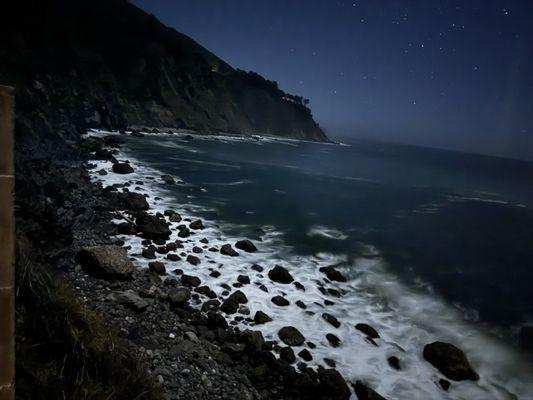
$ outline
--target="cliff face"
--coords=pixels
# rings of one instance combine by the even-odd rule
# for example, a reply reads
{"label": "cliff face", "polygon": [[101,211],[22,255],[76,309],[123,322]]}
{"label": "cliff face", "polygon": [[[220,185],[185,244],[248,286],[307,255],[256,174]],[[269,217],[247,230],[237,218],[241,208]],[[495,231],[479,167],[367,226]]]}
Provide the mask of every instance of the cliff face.
{"label": "cliff face", "polygon": [[314,140],[328,140],[313,119],[309,109],[299,101],[291,101],[275,84],[255,74],[234,69],[186,36],[166,27],[155,18],[123,0],[18,0],[3,6],[3,21],[0,27],[0,83],[17,86],[17,147],[23,146],[44,154],[57,148],[59,136],[62,146],[68,147],[78,139],[79,133],[90,127],[124,128],[129,125],[141,125],[159,127],[183,127],[213,132],[220,131],[244,134],[267,134]]}

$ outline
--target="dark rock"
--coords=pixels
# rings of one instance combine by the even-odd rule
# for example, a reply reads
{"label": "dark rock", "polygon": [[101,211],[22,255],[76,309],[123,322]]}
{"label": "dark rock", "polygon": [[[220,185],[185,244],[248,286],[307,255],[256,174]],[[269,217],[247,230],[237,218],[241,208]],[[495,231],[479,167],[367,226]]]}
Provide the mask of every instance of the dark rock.
{"label": "dark rock", "polygon": [[323,319],[330,324],[336,328],[339,328],[341,324],[340,323],[337,319],[337,318],[332,315],[328,313],[323,313],[322,316]]}
{"label": "dark rock", "polygon": [[326,338],[332,347],[339,347],[341,343],[341,340],[335,335],[331,333],[327,333],[329,334],[326,334]]}
{"label": "dark rock", "polygon": [[210,275],[211,277],[216,278],[220,277],[221,273],[219,271],[215,270],[211,272]]}
{"label": "dark rock", "polygon": [[272,318],[262,311],[258,310],[260,311],[257,311],[254,317],[254,322],[257,324],[264,324],[269,322],[272,321]]}
{"label": "dark rock", "polygon": [[323,391],[329,398],[339,400],[347,400],[350,398],[351,394],[350,390],[346,382],[339,372],[334,369],[330,369],[320,368],[318,371],[318,378],[323,388]]}
{"label": "dark rock", "polygon": [[77,254],[77,260],[84,269],[89,273],[95,276],[114,279],[129,279],[133,271],[133,265],[127,254],[126,250],[118,246],[112,245],[101,245],[103,246],[85,247]]}
{"label": "dark rock", "polygon": [[175,290],[171,290],[168,295],[168,299],[171,305],[179,307],[186,305],[189,301],[191,297],[191,293],[189,289],[185,288],[179,288]]}
{"label": "dark rock", "polygon": [[356,394],[358,400],[386,400],[386,399],[373,390],[368,387],[363,383],[360,381],[356,381],[356,383],[353,387]]}
{"label": "dark rock", "polygon": [[166,258],[171,261],[177,261],[181,260],[181,257],[179,255],[172,253],[168,253],[170,254],[167,254]]}
{"label": "dark rock", "polygon": [[179,231],[178,236],[181,238],[186,238],[190,236],[191,234],[190,230],[187,228],[185,227]]}
{"label": "dark rock", "polygon": [[198,257],[192,255],[188,255],[186,261],[195,266],[199,265],[201,261],[200,260]]}
{"label": "dark rock", "polygon": [[305,291],[305,287],[299,282],[295,281],[293,284],[296,288],[300,290]]}
{"label": "dark rock", "polygon": [[203,251],[200,247],[196,246],[193,247],[193,252],[197,254],[203,253]]}
{"label": "dark rock", "polygon": [[473,370],[464,352],[452,344],[437,341],[425,346],[423,353],[424,358],[440,371],[444,375],[449,379],[456,381],[467,380],[472,380],[477,381],[479,378],[478,374]]}
{"label": "dark rock", "polygon": [[276,305],[282,307],[291,305],[290,304],[290,302],[283,297],[278,295],[271,298],[272,303],[273,303]]}
{"label": "dark rock", "polygon": [[256,271],[259,272],[263,272],[264,268],[261,266],[257,264],[253,264],[251,267],[251,269]]}
{"label": "dark rock", "polygon": [[210,299],[214,299],[217,297],[216,293],[207,286],[201,286],[197,288],[194,291],[205,296],[209,297]]}
{"label": "dark rock", "polygon": [[389,365],[394,369],[399,370],[401,369],[400,362],[399,358],[395,356],[391,356],[387,358]]}
{"label": "dark rock", "polygon": [[159,275],[165,275],[166,273],[166,271],[164,263],[156,261],[152,262],[149,262],[149,270]]}
{"label": "dark rock", "polygon": [[119,234],[130,235],[134,235],[138,232],[137,231],[134,225],[127,222],[124,222],[117,225],[117,231]]}
{"label": "dark rock", "polygon": [[236,241],[235,247],[239,249],[249,253],[256,252],[257,250],[256,246],[249,240],[242,240],[237,242]]}
{"label": "dark rock", "polygon": [[280,359],[290,364],[292,364],[296,361],[296,357],[294,352],[292,348],[289,346],[285,347],[281,347],[279,355],[280,355]]}
{"label": "dark rock", "polygon": [[279,338],[288,346],[300,346],[305,342],[305,337],[301,334],[299,330],[291,326],[287,326],[280,329],[278,333]]}
{"label": "dark rock", "polygon": [[234,257],[239,255],[232,247],[230,244],[225,244],[221,247],[220,252],[221,254]]}
{"label": "dark rock", "polygon": [[245,285],[250,283],[250,280],[248,276],[244,275],[240,275],[237,277],[237,281],[242,284]]}
{"label": "dark rock", "polygon": [[323,267],[319,269],[319,271],[325,274],[329,280],[334,281],[341,282],[345,282],[347,281],[346,277],[332,266],[326,266],[328,267]]}
{"label": "dark rock", "polygon": [[134,172],[134,170],[130,165],[129,163],[115,163],[112,168],[114,173],[121,174],[129,174]]}
{"label": "dark rock", "polygon": [[439,384],[444,391],[448,391],[449,387],[450,389],[451,383],[447,380],[442,378],[440,379],[439,380]]}
{"label": "dark rock", "polygon": [[198,286],[202,283],[201,282],[200,278],[197,277],[184,274],[181,277],[181,283],[185,286],[197,287]]}
{"label": "dark rock", "polygon": [[142,312],[146,310],[149,304],[146,300],[142,298],[132,290],[131,289],[118,293],[118,301],[125,306],[132,309],[137,312]]}
{"label": "dark rock", "polygon": [[164,183],[169,184],[175,184],[175,179],[170,175],[162,175],[161,178],[162,179]]}
{"label": "dark rock", "polygon": [[294,281],[294,279],[290,273],[285,268],[278,265],[275,266],[275,267],[268,272],[268,276],[272,281],[284,284],[288,284]]}
{"label": "dark rock", "polygon": [[306,362],[312,361],[313,358],[311,354],[307,349],[302,349],[298,354],[303,360],[308,361]]}
{"label": "dark rock", "polygon": [[306,309],[307,307],[305,303],[303,301],[299,300],[294,303],[298,306],[298,307],[302,309]]}
{"label": "dark rock", "polygon": [[219,313],[213,311],[209,311],[207,317],[207,327],[212,330],[213,330],[217,328],[226,328],[228,325],[226,319]]}
{"label": "dark rock", "polygon": [[220,309],[227,314],[232,314],[236,313],[238,309],[240,304],[244,304],[248,302],[248,300],[244,293],[239,290],[237,290],[230,295],[221,305]]}
{"label": "dark rock", "polygon": [[195,230],[205,229],[202,221],[201,220],[198,220],[194,221],[189,224],[189,228]]}
{"label": "dark rock", "polygon": [[325,358],[323,359],[327,366],[329,366],[331,368],[335,368],[336,366],[336,364],[334,360],[329,358]]}
{"label": "dark rock", "polygon": [[151,247],[149,248],[143,249],[142,254],[143,257],[149,259],[156,259],[155,250],[156,249]]}
{"label": "dark rock", "polygon": [[362,332],[370,338],[372,339],[376,339],[380,337],[378,333],[374,328],[367,324],[363,323],[359,323],[354,327],[358,330]]}
{"label": "dark rock", "polygon": [[125,209],[132,212],[145,211],[149,209],[149,205],[147,201],[145,196],[139,193],[129,192],[120,194],[120,199]]}
{"label": "dark rock", "polygon": [[171,233],[171,232],[165,220],[160,218],[156,216],[151,215],[145,212],[137,213],[136,224],[138,229],[146,238],[153,239],[168,239]]}

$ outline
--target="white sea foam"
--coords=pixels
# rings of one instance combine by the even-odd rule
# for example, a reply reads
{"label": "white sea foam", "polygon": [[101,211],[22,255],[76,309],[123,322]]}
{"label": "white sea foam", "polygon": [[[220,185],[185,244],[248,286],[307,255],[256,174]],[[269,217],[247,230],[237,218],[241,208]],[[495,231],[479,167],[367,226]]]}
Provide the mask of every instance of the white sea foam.
{"label": "white sea foam", "polygon": [[324,237],[330,239],[340,240],[344,240],[349,237],[343,233],[339,230],[322,226],[317,225],[312,227],[307,234],[309,236],[315,236]]}
{"label": "white sea foam", "polygon": [[[239,251],[240,257],[230,257],[208,251],[208,247],[234,242],[242,237],[232,237],[223,232],[239,230],[239,226],[204,220],[206,228],[184,241],[183,253],[192,254],[192,246],[201,246],[205,252],[197,255],[203,262],[196,268],[185,261],[171,262],[159,255],[170,273],[175,267],[198,277],[220,296],[223,290],[219,285],[235,283],[239,274],[248,274],[252,283],[241,288],[249,300],[247,306],[252,314],[261,309],[273,318],[273,322],[253,327],[263,333],[266,339],[278,340],[277,333],[281,327],[289,325],[297,327],[316,348],[312,350],[313,360],[309,364],[313,366],[324,365],[324,358],[334,359],[339,371],[350,381],[363,380],[384,396],[391,399],[461,399],[468,400],[511,399],[511,393],[522,399],[532,399],[531,371],[515,352],[486,333],[464,321],[461,311],[447,304],[438,297],[420,293],[406,287],[389,270],[377,250],[368,245],[368,253],[348,266],[346,256],[323,253],[307,257],[296,255],[282,240],[282,234],[271,227],[265,227],[266,235],[258,245],[259,251],[251,254]],[[455,382],[447,393],[436,385],[442,375],[422,358],[423,345],[436,340],[443,340],[456,344],[466,352],[481,378],[478,382]],[[92,179],[100,181],[105,185],[141,180],[145,182],[141,189],[148,193],[151,212],[162,212],[170,207],[180,213],[185,220],[198,219],[197,213],[206,209],[193,204],[178,204],[168,187],[146,178],[161,173],[135,161],[130,154],[122,154],[118,157],[129,159],[136,172],[129,175],[109,174],[105,176],[93,174]],[[329,265],[345,265],[339,268],[349,279],[347,283],[326,283],[325,287],[341,291],[345,294],[339,298],[322,294],[318,284],[325,278],[318,268]],[[268,279],[267,271],[276,264],[283,265],[306,288],[305,293],[290,285],[275,284]],[[142,238],[135,236],[120,236],[132,247],[130,253],[139,267],[146,268],[149,261],[141,257]],[[379,331],[381,338],[374,347],[353,325],[360,322],[368,323]],[[289,307],[277,307],[270,301],[271,296],[282,294],[291,303]],[[342,325],[337,329],[327,323],[320,315],[325,311],[338,318]],[[341,338],[342,344],[339,348],[331,348],[324,336],[330,332]],[[402,370],[397,371],[389,367],[386,359],[395,354],[401,361]],[[266,270],[261,274],[249,268],[254,263],[262,265]],[[96,171],[102,168],[110,169],[111,163],[98,161]],[[298,299],[307,304],[307,310],[303,310],[294,305]],[[176,223],[172,223],[172,240],[177,239]],[[221,272],[220,277],[214,278],[208,275],[215,269]],[[264,284],[270,293],[261,291],[257,284]],[[200,244],[199,239],[206,237],[210,244]],[[324,307],[326,299],[335,303]],[[239,324],[244,328],[250,326],[244,321]],[[248,227],[240,227],[244,233]],[[302,349],[295,348],[296,354]],[[155,197],[163,198],[156,202]]]}

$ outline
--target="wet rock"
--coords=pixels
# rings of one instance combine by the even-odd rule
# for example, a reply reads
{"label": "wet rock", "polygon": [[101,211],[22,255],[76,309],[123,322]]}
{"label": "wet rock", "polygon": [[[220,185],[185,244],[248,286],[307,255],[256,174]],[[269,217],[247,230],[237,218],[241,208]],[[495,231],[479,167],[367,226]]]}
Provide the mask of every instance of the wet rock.
{"label": "wet rock", "polygon": [[148,248],[143,249],[142,254],[143,257],[149,259],[156,259],[155,251],[156,249],[152,247]]}
{"label": "wet rock", "polygon": [[232,247],[230,244],[225,244],[221,247],[220,252],[221,254],[234,257],[239,255]]}
{"label": "wet rock", "polygon": [[400,370],[401,369],[400,362],[399,358],[395,356],[389,356],[387,360],[389,364],[392,368],[396,370]]}
{"label": "wet rock", "polygon": [[124,208],[129,211],[134,212],[141,211],[145,211],[149,209],[149,205],[147,201],[145,196],[139,193],[131,192],[125,192],[127,193],[122,193],[119,197]]}
{"label": "wet rock", "polygon": [[330,324],[336,328],[339,328],[341,324],[340,323],[337,319],[337,318],[332,315],[328,313],[323,313],[322,316],[323,319]]}
{"label": "wet rock", "polygon": [[331,333],[327,333],[329,334],[326,334],[326,338],[331,346],[334,347],[339,347],[341,343],[341,340],[335,335]]}
{"label": "wet rock", "polygon": [[196,287],[200,285],[202,283],[201,282],[200,278],[197,277],[184,274],[181,277],[181,283],[185,286]]}
{"label": "wet rock", "polygon": [[166,271],[164,263],[156,261],[152,262],[149,262],[149,270],[159,275],[165,275],[166,273]]}
{"label": "wet rock", "polygon": [[451,383],[447,380],[442,378],[440,379],[439,380],[439,384],[444,391],[448,391],[449,387],[450,389]]}
{"label": "wet rock", "polygon": [[194,246],[192,250],[193,250],[194,253],[198,254],[203,253],[203,251],[200,247],[196,246]]}
{"label": "wet rock", "polygon": [[279,355],[280,355],[280,359],[290,364],[292,364],[296,361],[296,357],[294,352],[292,348],[289,346],[285,347],[281,347]]}
{"label": "wet rock", "polygon": [[171,261],[177,261],[181,260],[181,257],[179,255],[172,253],[168,253],[170,254],[167,254],[166,258]]}
{"label": "wet rock", "polygon": [[119,234],[130,235],[135,235],[137,232],[136,228],[134,225],[127,222],[124,222],[117,225],[117,231]]}
{"label": "wet rock", "polygon": [[195,292],[196,292],[210,298],[210,299],[214,299],[217,297],[216,293],[207,286],[201,286],[197,288],[196,287]]}
{"label": "wet rock", "polygon": [[219,271],[215,270],[213,271],[209,274],[209,275],[214,278],[216,278],[220,277],[221,273]]}
{"label": "wet rock", "polygon": [[302,309],[306,309],[307,307],[305,303],[303,301],[299,300],[294,303],[298,306],[298,307]]}
{"label": "wet rock", "polygon": [[268,288],[263,284],[261,284],[257,287],[259,287],[259,289],[267,293],[268,293]]}
{"label": "wet rock", "polygon": [[190,236],[191,234],[190,230],[188,228],[184,227],[183,228],[179,230],[178,235],[181,238],[186,238]]}
{"label": "wet rock", "polygon": [[305,287],[299,282],[295,281],[293,284],[296,288],[300,290],[305,291]]}
{"label": "wet rock", "polygon": [[188,255],[186,261],[195,266],[199,265],[201,262],[199,258],[195,256],[191,255]]}
{"label": "wet rock", "polygon": [[347,400],[350,398],[351,394],[350,390],[346,382],[339,372],[334,369],[329,369],[321,368],[317,371],[318,377],[324,392],[329,398],[341,400]]}
{"label": "wet rock", "polygon": [[256,246],[249,240],[242,240],[237,242],[236,241],[235,247],[246,252],[251,253],[256,252],[257,250]]}
{"label": "wet rock", "polygon": [[306,362],[312,361],[313,358],[311,354],[307,349],[302,349],[298,354],[303,360],[308,361]]}
{"label": "wet rock", "polygon": [[167,243],[165,247],[166,247],[167,251],[176,251],[178,249],[178,245],[176,243],[172,242],[171,243]]}
{"label": "wet rock", "polygon": [[437,341],[425,346],[423,353],[424,358],[440,371],[444,375],[449,379],[456,381],[467,380],[472,380],[477,381],[479,378],[478,374],[473,370],[464,352],[452,344]]}
{"label": "wet rock", "polygon": [[386,400],[386,399],[360,381],[356,381],[356,383],[353,387],[356,394],[358,400]]}
{"label": "wet rock", "polygon": [[138,229],[146,238],[153,239],[168,239],[171,233],[171,232],[165,220],[156,216],[151,215],[145,212],[137,213],[136,224]]}
{"label": "wet rock", "polygon": [[191,297],[191,293],[189,289],[187,288],[178,288],[175,290],[171,290],[168,295],[168,300],[172,306],[179,307],[186,305],[189,301]]}
{"label": "wet rock", "polygon": [[273,303],[278,306],[282,307],[289,306],[290,304],[290,302],[283,297],[278,295],[271,298],[272,303]]}
{"label": "wet rock", "polygon": [[161,178],[164,183],[169,184],[175,184],[175,179],[170,175],[162,175]]}
{"label": "wet rock", "polygon": [[284,284],[288,284],[294,281],[294,279],[287,269],[278,265],[275,266],[275,267],[268,272],[268,275],[271,280],[275,282]]}
{"label": "wet rock", "polygon": [[198,220],[194,221],[189,224],[189,228],[195,230],[205,229],[202,221],[201,220]]}
{"label": "wet rock", "polygon": [[134,170],[131,166],[130,164],[125,162],[126,163],[117,163],[113,164],[112,171],[118,174],[129,174],[134,172]]}
{"label": "wet rock", "polygon": [[119,292],[117,298],[120,303],[127,307],[132,309],[137,312],[142,312],[146,310],[149,304],[146,300],[142,298],[136,293],[130,289],[122,292]]}
{"label": "wet rock", "polygon": [[345,276],[340,272],[333,267],[335,266],[326,266],[328,267],[323,267],[319,269],[319,271],[325,274],[329,280],[333,281],[342,282],[346,282],[347,280]]}
{"label": "wet rock", "polygon": [[264,268],[261,266],[257,264],[253,264],[251,267],[251,269],[256,271],[259,272],[263,272]]}
{"label": "wet rock", "polygon": [[291,346],[300,346],[304,343],[305,339],[299,330],[291,326],[281,328],[278,332],[278,336],[286,345]]}
{"label": "wet rock", "polygon": [[129,279],[133,271],[133,265],[127,254],[125,249],[121,247],[113,245],[103,245],[101,246],[85,247],[77,254],[77,260],[84,269],[89,273],[95,276],[113,279]]}
{"label": "wet rock", "polygon": [[160,254],[167,254],[169,252],[167,248],[165,247],[167,246],[159,246],[158,248],[157,246],[156,252]]}
{"label": "wet rock", "polygon": [[244,293],[239,290],[237,290],[230,295],[221,305],[220,309],[227,314],[232,314],[236,313],[238,309],[240,304],[244,304],[248,302],[248,300]]}
{"label": "wet rock", "polygon": [[368,337],[372,339],[376,339],[380,337],[378,333],[374,328],[367,324],[363,323],[359,323],[354,327],[358,330],[362,332]]}
{"label": "wet rock", "polygon": [[325,358],[323,359],[325,363],[325,364],[331,368],[335,368],[336,366],[336,364],[334,360],[329,358]]}
{"label": "wet rock", "polygon": [[258,310],[260,311],[257,311],[254,317],[254,322],[257,324],[264,324],[269,322],[272,321],[272,318],[262,311]]}
{"label": "wet rock", "polygon": [[237,281],[243,285],[249,284],[250,282],[250,280],[248,276],[244,275],[240,275],[237,277]]}

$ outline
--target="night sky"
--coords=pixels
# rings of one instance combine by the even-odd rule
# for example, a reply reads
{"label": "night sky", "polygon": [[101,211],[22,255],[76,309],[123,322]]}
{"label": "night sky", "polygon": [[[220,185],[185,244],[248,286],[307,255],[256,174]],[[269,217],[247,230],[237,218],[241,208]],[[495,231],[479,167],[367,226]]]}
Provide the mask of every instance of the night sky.
{"label": "night sky", "polygon": [[332,138],[342,138],[347,136],[416,144],[521,158],[533,159],[533,1],[451,0],[383,0],[345,1],[323,0],[133,0],[134,4],[155,15],[164,23],[191,37],[234,67],[255,71],[272,80],[278,81],[283,90],[309,98],[314,117]]}

